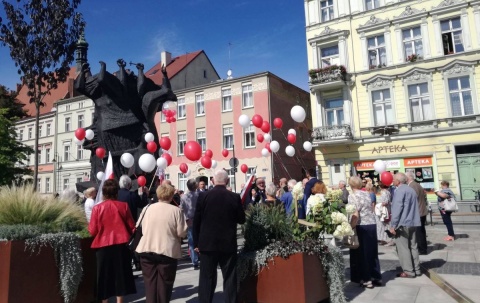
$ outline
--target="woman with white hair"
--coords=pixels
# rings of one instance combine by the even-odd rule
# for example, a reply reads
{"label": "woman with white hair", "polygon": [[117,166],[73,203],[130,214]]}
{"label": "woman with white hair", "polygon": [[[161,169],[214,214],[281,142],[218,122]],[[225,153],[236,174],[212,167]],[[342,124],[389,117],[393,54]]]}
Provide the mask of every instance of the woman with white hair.
{"label": "woman with white hair", "polygon": [[96,187],[90,187],[84,191],[84,195],[86,198],[85,204],[84,207],[87,220],[87,222],[90,222],[92,210],[95,204],[95,200],[97,192],[98,191],[94,188]]}
{"label": "woman with white hair", "polygon": [[273,206],[282,205],[282,202],[276,197],[277,189],[277,188],[273,182],[270,182],[266,188],[265,190],[266,198],[261,204],[264,204],[269,206]]}

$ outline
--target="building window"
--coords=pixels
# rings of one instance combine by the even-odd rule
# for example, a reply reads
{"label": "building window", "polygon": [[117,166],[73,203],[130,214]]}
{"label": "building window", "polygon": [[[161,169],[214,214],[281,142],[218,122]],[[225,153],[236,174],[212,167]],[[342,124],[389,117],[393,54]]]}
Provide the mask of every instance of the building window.
{"label": "building window", "polygon": [[78,145],[77,148],[77,160],[79,160],[83,159],[84,151],[84,150],[82,145]]}
{"label": "building window", "polygon": [[38,178],[37,181],[37,191],[40,192],[41,192],[41,185],[42,181],[41,183],[41,178]]}
{"label": "building window", "polygon": [[46,163],[50,163],[50,148],[46,148],[45,151],[45,161]]}
{"label": "building window", "polygon": [[177,113],[178,119],[181,119],[186,118],[186,113],[185,98],[178,98],[177,105],[178,103]]}
{"label": "building window", "polygon": [[70,111],[71,106],[70,105],[66,105],[65,107],[66,111]]}
{"label": "building window", "polygon": [[445,55],[452,54],[464,51],[461,22],[459,17],[455,18],[441,21],[440,23],[442,34],[442,42]]}
{"label": "building window", "polygon": [[250,126],[244,129],[244,147],[247,148],[254,148],[255,146],[255,127],[251,124]]}
{"label": "building window", "polygon": [[232,188],[232,192],[234,187],[235,181],[235,173],[234,168],[230,168],[232,169],[225,169],[225,170],[228,174],[229,179],[229,183],[226,185],[229,186]]}
{"label": "building window", "polygon": [[25,130],[22,129],[18,130],[18,140],[21,141],[23,140],[23,135],[24,131]]}
{"label": "building window", "polygon": [[51,191],[51,185],[50,187],[51,182],[49,177],[45,178],[45,191],[46,193],[50,193]]}
{"label": "building window", "polygon": [[205,151],[206,149],[206,133],[205,129],[198,129],[196,133],[197,141],[200,145],[202,149],[202,151]]}
{"label": "building window", "polygon": [[223,148],[226,149],[232,149],[233,147],[233,127],[231,126],[224,126],[223,129]]}
{"label": "building window", "polygon": [[64,145],[64,161],[69,161],[70,159],[70,145]]}
{"label": "building window", "polygon": [[365,4],[366,10],[370,10],[375,9],[380,7],[380,3],[379,2],[381,1],[377,0],[365,0]]}
{"label": "building window", "polygon": [[416,55],[421,58],[423,58],[423,47],[422,40],[421,31],[420,27],[414,27],[416,28],[407,29],[403,30],[402,35],[403,33],[403,41],[405,54],[405,58],[407,58],[412,55]]}
{"label": "building window", "polygon": [[50,136],[51,134],[51,125],[52,124],[48,123],[46,125],[46,136]]}
{"label": "building window", "polygon": [[185,174],[181,173],[178,173],[178,189],[181,190],[186,191],[188,190],[186,184],[188,180],[188,178]]}
{"label": "building window", "polygon": [[178,133],[177,137],[178,139],[178,155],[183,155],[184,153],[184,149],[186,142],[186,133]]}
{"label": "building window", "polygon": [[40,139],[42,136],[42,125],[39,125],[38,131],[38,135]]}
{"label": "building window", "polygon": [[34,128],[30,127],[28,129],[28,139],[32,139],[33,135],[33,129]]}
{"label": "building window", "polygon": [[40,149],[39,148],[37,156],[38,160],[38,162],[36,163],[42,164],[42,150]]}
{"label": "building window", "polygon": [[79,109],[82,109],[84,106],[84,102],[82,101],[80,102],[79,103]]}
{"label": "building window", "polygon": [[389,89],[384,89],[382,90],[373,91],[372,94],[375,124],[375,126],[381,126],[391,124],[395,121],[393,121],[394,114],[393,112],[390,91]]}
{"label": "building window", "polygon": [[249,167],[245,176],[245,182],[247,182],[251,175],[255,173],[255,167]]}
{"label": "building window", "polygon": [[71,119],[70,117],[66,117],[65,120],[65,131],[68,132],[71,130]]}
{"label": "building window", "polygon": [[195,96],[196,100],[196,115],[198,116],[203,115],[205,114],[204,95],[202,92],[202,94],[198,94]]}
{"label": "building window", "polygon": [[77,177],[76,179],[76,183],[81,183],[83,181],[82,177]]}
{"label": "building window", "polygon": [[226,88],[222,89],[222,111],[231,111],[232,109],[232,102],[231,89],[229,88]]}
{"label": "building window", "polygon": [[78,128],[83,128],[84,126],[84,115],[82,114],[80,115],[78,115]]}
{"label": "building window", "polygon": [[163,111],[161,113],[161,122],[166,122],[166,117]]}
{"label": "building window", "polygon": [[246,84],[242,85],[242,104],[243,108],[252,107],[253,107],[253,93],[252,84]]}
{"label": "building window", "polygon": [[344,101],[341,99],[335,99],[331,100],[327,100],[325,103],[325,108],[327,125],[330,126],[339,126],[344,124],[344,116],[343,105]]}
{"label": "building window", "polygon": [[465,76],[466,77],[452,78],[448,79],[449,92],[452,111],[452,116],[459,116],[470,115],[474,114],[473,102],[472,97],[470,84],[469,77]]}
{"label": "building window", "polygon": [[432,111],[428,89],[428,83],[422,83],[420,84],[414,84],[408,86],[408,91],[411,113],[412,121],[416,122],[421,121],[433,119]]}
{"label": "building window", "polygon": [[68,189],[69,187],[69,178],[64,178],[63,181],[63,189]]}
{"label": "building window", "polygon": [[329,47],[321,48],[320,53],[321,59],[320,57],[321,66],[322,68],[331,66],[332,65],[339,65],[339,54],[338,45],[337,45]]}
{"label": "building window", "polygon": [[368,49],[369,63],[370,69],[387,66],[386,65],[387,60],[386,56],[386,52],[384,36],[380,35],[381,36],[377,36],[369,38],[368,39]]}
{"label": "building window", "polygon": [[328,21],[334,18],[333,1],[334,0],[322,0],[321,2],[320,0],[321,17],[321,21],[323,22]]}

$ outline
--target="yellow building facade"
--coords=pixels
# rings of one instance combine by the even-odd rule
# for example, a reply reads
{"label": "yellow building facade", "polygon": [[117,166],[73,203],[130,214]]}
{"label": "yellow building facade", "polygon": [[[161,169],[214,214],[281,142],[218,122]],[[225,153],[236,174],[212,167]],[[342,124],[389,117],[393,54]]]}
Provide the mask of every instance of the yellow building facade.
{"label": "yellow building facade", "polygon": [[305,0],[305,6],[307,43],[313,128],[312,138],[322,179],[332,187],[354,175],[379,181],[379,176],[373,171],[373,162],[378,159],[386,160],[390,172],[414,172],[419,182],[431,195],[442,180],[450,182],[450,186],[460,199],[473,199],[475,190],[480,190],[480,33],[480,1],[448,0],[443,1],[357,0]]}

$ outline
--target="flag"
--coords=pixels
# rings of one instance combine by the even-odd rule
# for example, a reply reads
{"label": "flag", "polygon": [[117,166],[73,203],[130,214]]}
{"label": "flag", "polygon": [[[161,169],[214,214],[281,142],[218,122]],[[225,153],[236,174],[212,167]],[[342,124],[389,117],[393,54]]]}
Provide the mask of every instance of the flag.
{"label": "flag", "polygon": [[103,195],[102,190],[105,180],[110,179],[114,179],[113,167],[113,163],[111,155],[111,154],[109,151],[109,155],[106,168],[98,190],[97,193],[96,199],[95,200],[95,204],[99,203],[99,202],[103,201]]}
{"label": "flag", "polygon": [[245,204],[245,201],[247,197],[248,197],[250,192],[255,178],[256,168],[255,168],[250,176],[247,181],[244,187],[240,193],[241,200],[242,204]]}

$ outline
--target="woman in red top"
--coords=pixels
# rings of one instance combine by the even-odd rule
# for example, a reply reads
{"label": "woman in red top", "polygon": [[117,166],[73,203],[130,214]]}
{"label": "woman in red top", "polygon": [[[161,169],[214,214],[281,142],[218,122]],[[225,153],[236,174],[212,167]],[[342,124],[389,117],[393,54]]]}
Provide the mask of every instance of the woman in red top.
{"label": "woman in red top", "polygon": [[131,254],[126,245],[134,229],[135,225],[127,203],[116,201],[119,189],[119,183],[115,180],[106,180],[102,188],[103,197],[104,201],[94,206],[88,228],[90,233],[94,238],[93,242],[91,247],[97,249],[96,253],[97,263],[97,298],[104,303],[108,303],[108,298],[116,295],[117,303],[122,303],[125,295],[136,293],[136,288],[130,263],[131,261]]}

